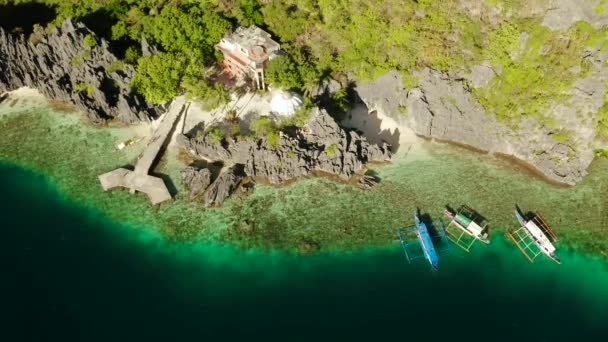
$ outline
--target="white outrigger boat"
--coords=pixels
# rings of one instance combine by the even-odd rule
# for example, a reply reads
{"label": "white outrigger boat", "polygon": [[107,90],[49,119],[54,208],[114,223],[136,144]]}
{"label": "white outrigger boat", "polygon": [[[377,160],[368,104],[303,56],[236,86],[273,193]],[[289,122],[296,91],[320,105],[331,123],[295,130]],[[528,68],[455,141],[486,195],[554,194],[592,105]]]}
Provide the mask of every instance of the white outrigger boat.
{"label": "white outrigger boat", "polygon": [[[458,211],[454,212],[448,208],[445,209],[444,213],[450,222],[445,229],[449,239],[461,248],[468,252],[474,243],[478,240],[486,244],[490,244],[487,231],[487,223],[483,222],[478,222],[481,218],[475,211],[468,207],[463,205]],[[456,232],[453,226],[459,230]],[[467,240],[466,236],[471,237]]]}
{"label": "white outrigger boat", "polygon": [[[555,255],[556,248],[552,243],[557,240],[557,236],[550,227],[540,215],[534,214],[530,220],[527,220],[516,206],[515,215],[520,223],[521,227],[513,232],[509,232],[509,235],[530,262],[534,262],[535,258],[542,253],[546,255],[559,264],[561,264],[561,260]],[[532,246],[536,246],[537,250],[533,250]]]}

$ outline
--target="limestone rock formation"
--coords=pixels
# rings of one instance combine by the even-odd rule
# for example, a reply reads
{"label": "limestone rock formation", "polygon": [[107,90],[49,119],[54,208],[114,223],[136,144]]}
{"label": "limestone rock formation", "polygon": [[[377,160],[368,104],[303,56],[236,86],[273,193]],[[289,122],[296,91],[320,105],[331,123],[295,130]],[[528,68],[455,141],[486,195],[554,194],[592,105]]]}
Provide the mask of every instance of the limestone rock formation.
{"label": "limestone rock formation", "polygon": [[184,183],[190,191],[190,198],[191,200],[195,198],[204,192],[208,188],[211,183],[211,173],[209,169],[199,169],[192,167],[186,167],[181,173]]}
{"label": "limestone rock formation", "polygon": [[569,91],[570,99],[562,104],[554,105],[547,109],[553,118],[570,129],[574,134],[571,140],[566,143],[556,138],[556,130],[531,118],[526,118],[515,127],[497,121],[495,117],[486,113],[484,109],[471,94],[472,83],[482,87],[492,75],[487,71],[485,66],[474,67],[471,75],[452,75],[448,73],[426,69],[420,75],[421,80],[419,86],[411,90],[404,88],[400,75],[395,70],[370,83],[357,85],[356,91],[370,111],[378,111],[394,119],[401,124],[409,127],[418,135],[467,145],[493,153],[501,153],[513,156],[529,163],[550,179],[567,184],[574,184],[582,179],[586,174],[586,170],[593,159],[595,129],[593,116],[587,120],[581,120],[580,113],[597,113],[603,102],[604,87],[600,80],[605,80],[604,70],[599,66],[604,57],[593,55],[597,59],[598,67],[594,75],[579,81]]}
{"label": "limestone rock formation", "polygon": [[[490,85],[502,72],[501,67],[486,61],[470,67],[467,71],[443,72],[426,68],[415,72],[414,78],[421,81],[415,89],[405,89],[399,71],[390,72],[372,82],[357,85],[356,91],[371,112],[376,111],[410,128],[419,135],[469,145],[481,150],[511,155],[528,163],[552,180],[568,184],[576,184],[586,175],[587,169],[594,157],[594,149],[607,149],[608,142],[597,138],[598,110],[603,106],[608,82],[608,49],[587,47],[578,57],[591,67],[583,72],[573,69],[573,74],[580,77],[562,93],[563,99],[549,101],[537,117],[545,117],[547,121],[526,116],[512,122],[499,121],[479,103],[474,95],[475,90]],[[522,1],[519,7],[505,8],[490,5],[484,0],[462,0],[460,3],[471,17],[483,17],[485,21],[497,25],[512,18],[538,18],[542,25],[552,30],[565,32],[579,21],[585,21],[597,30],[608,27],[608,7],[602,0],[538,0]],[[526,47],[531,35],[521,31],[519,39],[519,47],[510,53],[511,59],[516,61]],[[546,87],[551,87],[552,80],[546,79]]]}
{"label": "limestone rock formation", "polygon": [[90,120],[95,123],[102,123],[110,119],[116,119],[125,123],[132,123],[146,120],[157,115],[157,109],[149,105],[140,97],[131,92],[130,84],[135,71],[133,67],[122,63],[111,53],[107,41],[97,37],[97,46],[85,46],[84,41],[85,36],[95,34],[82,24],[66,20],[61,27],[48,34],[42,30],[37,30],[28,37],[23,34],[9,33],[0,28],[0,93],[13,90],[25,86],[35,88],[48,98],[72,103],[87,114]]}
{"label": "limestone rock formation", "polygon": [[227,165],[242,165],[244,174],[248,176],[265,178],[271,183],[280,184],[297,177],[309,175],[315,170],[333,174],[345,180],[349,179],[362,169],[365,164],[372,161],[387,161],[392,157],[388,144],[373,145],[355,131],[346,131],[337,124],[334,119],[323,110],[315,109],[310,118],[302,130],[295,136],[282,135],[275,147],[269,144],[264,139],[241,139],[236,141],[229,138],[225,145],[210,143],[207,136],[191,137],[184,135],[178,136],[178,142],[193,154],[211,161],[221,160]]}
{"label": "limestone rock formation", "polygon": [[210,205],[220,205],[231,195],[234,190],[236,190],[243,178],[242,165],[235,165],[222,172],[217,178],[209,187],[205,193],[204,198],[206,203]]}

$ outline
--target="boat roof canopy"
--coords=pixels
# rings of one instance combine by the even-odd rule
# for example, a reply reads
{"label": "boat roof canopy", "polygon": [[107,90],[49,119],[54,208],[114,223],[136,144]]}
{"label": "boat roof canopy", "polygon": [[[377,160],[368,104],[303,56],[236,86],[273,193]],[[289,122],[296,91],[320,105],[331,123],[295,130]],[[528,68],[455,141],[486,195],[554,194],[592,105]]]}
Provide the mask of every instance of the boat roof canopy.
{"label": "boat roof canopy", "polygon": [[554,245],[552,244],[550,240],[540,227],[533,221],[529,221],[525,223],[525,227],[528,231],[538,242],[541,247],[546,249],[549,253],[553,253],[556,249]]}

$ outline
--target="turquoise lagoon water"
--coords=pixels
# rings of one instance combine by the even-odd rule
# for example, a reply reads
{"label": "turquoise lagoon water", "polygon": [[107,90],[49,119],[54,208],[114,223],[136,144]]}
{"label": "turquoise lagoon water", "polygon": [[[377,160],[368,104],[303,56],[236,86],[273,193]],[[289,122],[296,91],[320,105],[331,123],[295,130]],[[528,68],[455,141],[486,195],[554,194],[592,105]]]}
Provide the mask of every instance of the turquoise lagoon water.
{"label": "turquoise lagoon water", "polygon": [[214,244],[167,242],[144,227],[125,226],[108,220],[96,210],[80,206],[63,198],[42,176],[8,164],[0,164],[0,213],[2,217],[0,248],[1,271],[0,300],[2,313],[0,337],[3,341],[176,341],[185,340],[208,341],[243,340],[251,341],[372,340],[464,340],[541,341],[604,340],[608,331],[608,266],[604,261],[562,249],[563,266],[542,260],[535,264],[528,263],[512,244],[497,236],[490,246],[476,246],[470,254],[454,250],[441,256],[441,271],[433,275],[424,263],[408,265],[398,246],[353,252],[298,256],[276,253],[248,252]]}

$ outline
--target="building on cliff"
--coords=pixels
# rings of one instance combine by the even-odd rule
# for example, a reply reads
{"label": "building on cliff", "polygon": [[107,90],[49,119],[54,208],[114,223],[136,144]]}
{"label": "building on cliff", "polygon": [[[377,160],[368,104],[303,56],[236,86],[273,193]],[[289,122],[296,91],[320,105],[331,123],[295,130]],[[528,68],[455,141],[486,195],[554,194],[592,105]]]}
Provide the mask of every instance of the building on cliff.
{"label": "building on cliff", "polygon": [[227,33],[221,41],[215,46],[224,56],[224,65],[233,76],[245,78],[250,78],[257,89],[265,89],[264,70],[268,62],[279,54],[280,46],[276,41],[272,40],[271,35],[254,25],[247,28],[239,27],[236,31]]}

